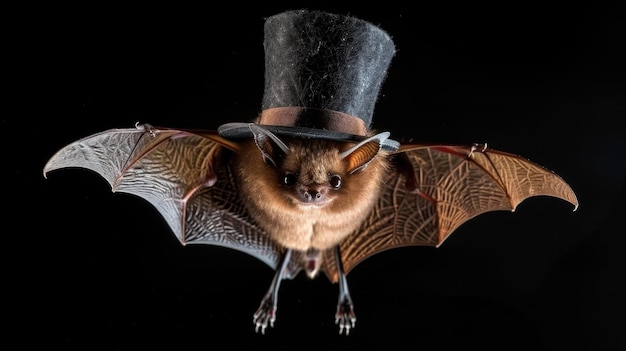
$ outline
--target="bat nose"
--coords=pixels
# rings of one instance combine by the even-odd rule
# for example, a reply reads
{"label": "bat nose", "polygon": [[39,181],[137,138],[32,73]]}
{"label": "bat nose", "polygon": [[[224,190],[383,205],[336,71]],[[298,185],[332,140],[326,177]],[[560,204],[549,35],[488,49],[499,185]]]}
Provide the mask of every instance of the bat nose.
{"label": "bat nose", "polygon": [[303,192],[301,194],[301,198],[303,202],[308,203],[312,203],[324,201],[324,200],[327,190],[325,187],[312,187],[308,188],[305,188]]}

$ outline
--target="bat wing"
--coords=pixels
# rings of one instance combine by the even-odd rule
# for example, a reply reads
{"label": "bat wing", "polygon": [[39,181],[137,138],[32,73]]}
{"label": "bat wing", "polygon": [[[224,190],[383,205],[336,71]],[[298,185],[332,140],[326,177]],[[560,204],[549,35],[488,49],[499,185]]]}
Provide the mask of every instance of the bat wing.
{"label": "bat wing", "polygon": [[[481,145],[462,146],[442,145],[409,145],[402,146],[392,158],[394,167],[386,178],[382,195],[374,209],[358,231],[341,244],[343,266],[346,273],[363,260],[384,250],[406,246],[439,246],[462,224],[476,216],[489,211],[505,210],[514,211],[518,204],[532,196],[551,196],[570,202],[577,208],[578,200],[569,185],[554,173],[517,155],[489,149]],[[336,281],[336,270],[331,262],[323,268],[331,281]]]}
{"label": "bat wing", "polygon": [[44,168],[44,177],[50,171],[70,167],[85,168],[96,172],[108,181],[113,191],[133,194],[146,200],[154,206],[166,221],[173,232],[183,245],[196,243],[222,246],[238,250],[254,256],[275,269],[282,251],[249,216],[238,196],[237,187],[228,161],[224,156],[227,150],[238,151],[237,145],[222,138],[214,131],[189,131],[138,125],[137,128],[113,129],[89,136],[66,146],[53,155]]}

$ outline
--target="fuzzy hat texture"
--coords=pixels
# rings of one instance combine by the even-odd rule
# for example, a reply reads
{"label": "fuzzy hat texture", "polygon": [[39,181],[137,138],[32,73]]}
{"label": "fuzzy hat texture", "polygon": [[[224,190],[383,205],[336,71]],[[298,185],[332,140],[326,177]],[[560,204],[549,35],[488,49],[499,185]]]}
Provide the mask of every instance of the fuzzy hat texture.
{"label": "fuzzy hat texture", "polygon": [[[365,139],[371,125],[375,104],[390,63],[395,53],[394,43],[385,31],[369,22],[349,16],[328,13],[320,11],[297,10],[280,13],[266,19],[264,30],[265,70],[265,82],[261,113],[257,122],[276,135],[347,141],[360,141]],[[224,137],[233,139],[253,137],[248,123],[235,122],[221,125],[217,131]],[[387,138],[382,146],[385,150],[396,150],[400,143]]]}

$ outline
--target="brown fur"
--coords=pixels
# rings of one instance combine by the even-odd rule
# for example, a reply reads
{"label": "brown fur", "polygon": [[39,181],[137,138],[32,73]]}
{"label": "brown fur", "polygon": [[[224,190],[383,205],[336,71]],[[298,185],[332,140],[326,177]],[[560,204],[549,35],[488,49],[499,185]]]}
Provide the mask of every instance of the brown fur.
{"label": "brown fur", "polygon": [[[387,170],[387,160],[382,152],[370,162],[365,169],[348,174],[345,160],[340,160],[338,153],[349,148],[350,144],[329,141],[301,139],[283,139],[292,152],[277,161],[278,167],[272,168],[264,163],[259,150],[252,140],[244,143],[235,161],[236,172],[242,199],[252,216],[276,242],[287,248],[303,251],[310,249],[324,250],[335,245],[358,228],[369,213],[378,198],[383,175]],[[296,182],[301,185],[315,184],[326,189],[329,202],[321,206],[307,206],[298,197],[293,188],[284,186],[282,182],[285,171],[299,174]],[[342,185],[340,189],[333,189],[328,182],[328,173],[341,175]]]}

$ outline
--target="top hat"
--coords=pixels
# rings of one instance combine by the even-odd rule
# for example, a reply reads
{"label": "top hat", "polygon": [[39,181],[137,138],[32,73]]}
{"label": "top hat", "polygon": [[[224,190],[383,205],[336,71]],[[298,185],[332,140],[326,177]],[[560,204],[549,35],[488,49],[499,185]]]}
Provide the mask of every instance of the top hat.
{"label": "top hat", "polygon": [[[389,35],[380,28],[366,21],[357,18],[318,11],[296,10],[281,13],[268,18],[264,25],[265,83],[261,114],[256,122],[277,136],[286,136],[357,142],[367,138],[377,97],[391,60],[395,52],[395,47]],[[248,123],[235,123],[222,124],[217,130],[221,136],[232,139],[253,137]],[[386,139],[381,146],[385,150],[395,150],[400,146],[397,141]]]}

